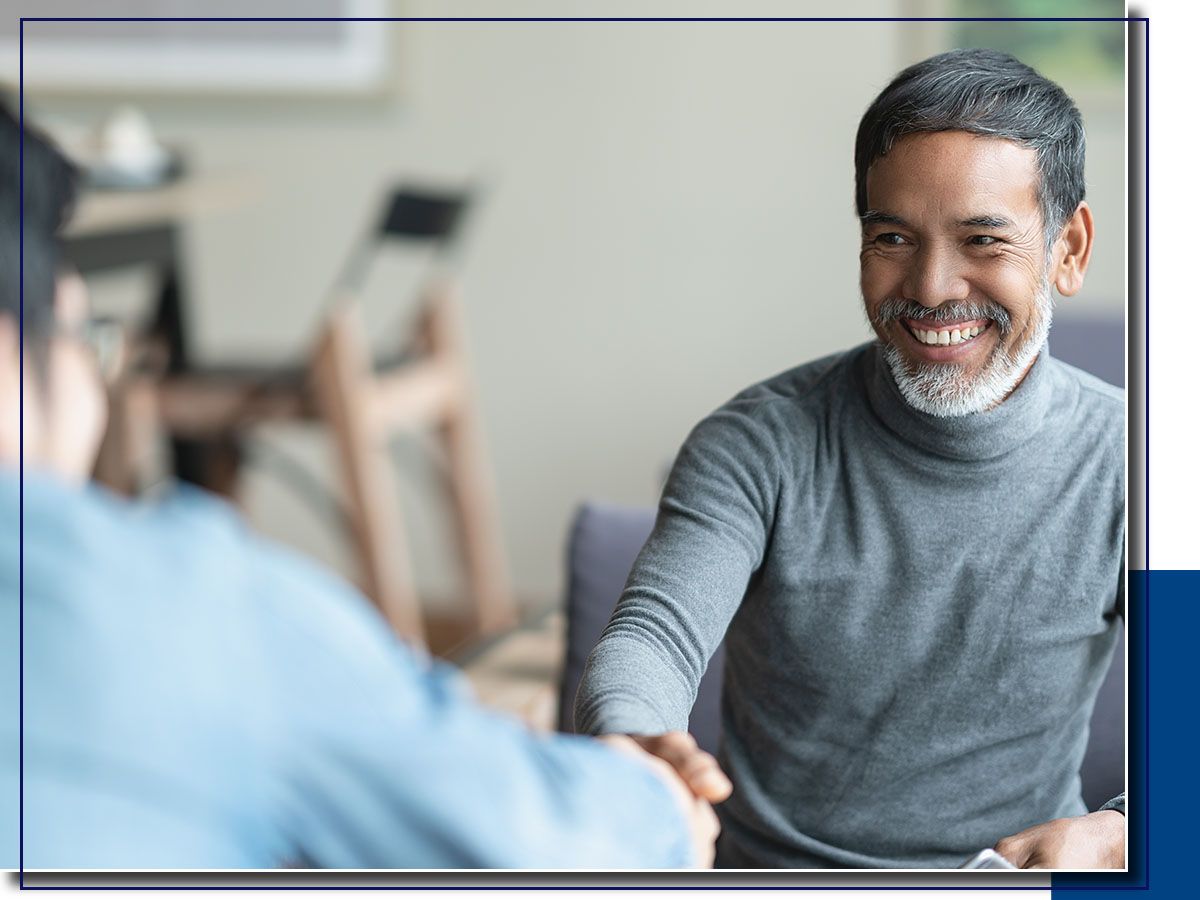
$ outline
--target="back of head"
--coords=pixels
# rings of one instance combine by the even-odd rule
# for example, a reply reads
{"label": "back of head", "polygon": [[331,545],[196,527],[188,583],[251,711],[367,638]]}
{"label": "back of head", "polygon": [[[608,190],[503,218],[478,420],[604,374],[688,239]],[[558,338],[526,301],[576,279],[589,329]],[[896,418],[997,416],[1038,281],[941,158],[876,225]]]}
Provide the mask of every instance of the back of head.
{"label": "back of head", "polygon": [[889,151],[896,141],[908,134],[957,130],[1011,140],[1036,151],[1039,175],[1038,196],[1048,241],[1053,239],[1084,198],[1085,135],[1079,110],[1061,87],[1010,55],[990,49],[965,49],[938,54],[903,70],[879,95],[864,114],[857,133],[855,152],[857,213],[861,216],[867,211],[866,180],[871,165]]}
{"label": "back of head", "polygon": [[[56,275],[62,258],[57,235],[69,214],[75,191],[75,169],[45,138],[26,126],[23,137],[20,124],[7,107],[0,105],[0,315],[11,315],[15,321],[21,316],[21,284],[24,284],[24,332],[26,345],[37,348],[44,344],[53,326],[53,306]],[[22,181],[22,148],[24,176]]]}

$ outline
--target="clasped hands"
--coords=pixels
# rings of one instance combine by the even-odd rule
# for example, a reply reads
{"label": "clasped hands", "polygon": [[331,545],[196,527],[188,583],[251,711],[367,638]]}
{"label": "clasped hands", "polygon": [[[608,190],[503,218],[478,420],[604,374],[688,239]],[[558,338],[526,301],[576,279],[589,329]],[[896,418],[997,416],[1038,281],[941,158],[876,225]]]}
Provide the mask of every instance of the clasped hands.
{"label": "clasped hands", "polygon": [[712,755],[699,748],[694,738],[686,732],[669,732],[660,735],[646,736],[612,734],[601,736],[600,740],[619,751],[639,758],[656,773],[672,793],[688,824],[691,842],[698,867],[711,867],[715,853],[715,842],[720,827],[711,805],[727,799],[732,790],[732,784]]}

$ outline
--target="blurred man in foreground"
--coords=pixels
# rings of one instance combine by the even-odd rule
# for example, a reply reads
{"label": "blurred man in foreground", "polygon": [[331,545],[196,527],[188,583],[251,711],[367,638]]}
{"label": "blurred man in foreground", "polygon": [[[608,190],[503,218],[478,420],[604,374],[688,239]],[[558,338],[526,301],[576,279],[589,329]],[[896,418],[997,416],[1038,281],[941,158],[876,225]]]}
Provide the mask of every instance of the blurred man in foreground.
{"label": "blurred man in foreground", "polygon": [[[19,231],[19,125],[5,109],[0,117],[0,504],[8,523],[0,540],[0,633],[6,670],[0,685],[0,866],[17,867],[18,793],[22,789],[25,868],[259,868],[287,862],[326,867],[384,868],[401,867],[686,867],[710,864],[717,823],[710,807],[692,794],[728,790],[713,760],[691,746],[667,763],[643,753],[630,741],[535,735],[515,722],[472,706],[456,673],[423,659],[398,642],[367,602],[337,578],[249,532],[228,506],[193,490],[153,507],[131,504],[87,482],[105,422],[104,392],[90,344],[83,283],[62,276],[56,236],[74,196],[72,169],[47,142],[29,131],[24,136],[24,230]],[[23,779],[18,776],[18,654],[23,652]]]}

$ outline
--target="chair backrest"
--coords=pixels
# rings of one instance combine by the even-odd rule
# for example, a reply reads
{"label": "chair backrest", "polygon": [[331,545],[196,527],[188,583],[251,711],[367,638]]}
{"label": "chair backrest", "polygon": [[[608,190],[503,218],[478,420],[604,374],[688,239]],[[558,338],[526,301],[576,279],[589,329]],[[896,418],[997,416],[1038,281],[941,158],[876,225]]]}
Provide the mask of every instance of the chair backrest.
{"label": "chair backrest", "polygon": [[376,253],[383,244],[394,241],[433,246],[437,259],[444,263],[456,254],[472,208],[472,192],[465,190],[440,190],[404,184],[392,188],[383,204],[382,213],[351,248],[330,292],[331,300],[338,302],[348,295],[356,295],[361,291]]}
{"label": "chair backrest", "polygon": [[403,185],[393,190],[386,204],[384,214],[379,221],[376,234],[380,238],[423,239],[444,242],[451,242],[459,232],[470,206],[470,194],[466,191],[435,190],[409,185]]}
{"label": "chair backrest", "polygon": [[[579,509],[571,530],[568,552],[567,626],[566,656],[560,696],[559,727],[565,731],[573,731],[573,704],[586,660],[608,621],[634,561],[653,526],[655,513],[651,508],[635,508],[589,503]],[[1102,685],[1092,717],[1090,739],[1081,770],[1084,800],[1092,810],[1124,789],[1124,636]],[[702,680],[689,725],[700,746],[715,753],[720,731],[720,688],[723,659],[723,647],[712,660]]]}

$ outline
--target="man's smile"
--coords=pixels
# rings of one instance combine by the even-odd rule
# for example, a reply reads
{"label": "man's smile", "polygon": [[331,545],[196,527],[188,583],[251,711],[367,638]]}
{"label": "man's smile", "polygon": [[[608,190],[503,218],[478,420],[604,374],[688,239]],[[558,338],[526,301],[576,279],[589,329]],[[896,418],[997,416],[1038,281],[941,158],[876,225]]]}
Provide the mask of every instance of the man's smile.
{"label": "man's smile", "polygon": [[933,363],[960,361],[975,351],[993,342],[987,337],[993,323],[990,319],[982,318],[935,322],[929,320],[905,318],[900,320],[912,354],[925,361]]}

